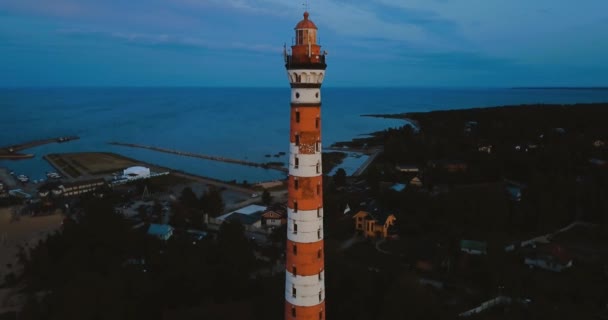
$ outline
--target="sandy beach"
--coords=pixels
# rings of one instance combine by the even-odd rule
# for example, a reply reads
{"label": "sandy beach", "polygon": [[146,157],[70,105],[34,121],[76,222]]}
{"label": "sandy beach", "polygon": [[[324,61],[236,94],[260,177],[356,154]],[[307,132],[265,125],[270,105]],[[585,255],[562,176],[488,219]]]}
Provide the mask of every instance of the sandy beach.
{"label": "sandy beach", "polygon": [[40,239],[44,239],[46,235],[59,229],[63,218],[61,214],[57,213],[52,215],[35,217],[27,216],[21,216],[17,221],[11,221],[12,212],[13,208],[0,208],[0,283],[4,282],[4,276],[9,273],[15,271],[16,265],[16,255],[18,251],[18,246],[23,245],[29,247],[34,246]]}

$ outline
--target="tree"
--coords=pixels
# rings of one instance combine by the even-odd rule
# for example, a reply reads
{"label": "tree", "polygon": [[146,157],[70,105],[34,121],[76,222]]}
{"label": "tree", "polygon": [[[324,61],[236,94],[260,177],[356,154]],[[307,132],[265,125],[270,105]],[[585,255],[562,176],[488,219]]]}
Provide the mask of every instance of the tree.
{"label": "tree", "polygon": [[225,206],[222,196],[221,190],[215,187],[209,187],[202,195],[200,199],[201,207],[204,213],[211,215],[212,217],[216,217],[223,213]]}
{"label": "tree", "polygon": [[272,200],[273,198],[268,190],[265,189],[262,194],[262,200],[263,204],[267,205],[268,207],[272,202]]}
{"label": "tree", "polygon": [[343,168],[339,168],[336,172],[333,178],[334,180],[334,182],[337,187],[344,186],[345,186],[346,182],[346,178],[347,176],[346,172]]}
{"label": "tree", "polygon": [[179,199],[182,204],[187,207],[193,209],[198,207],[198,200],[196,195],[190,187],[185,187],[182,191]]}

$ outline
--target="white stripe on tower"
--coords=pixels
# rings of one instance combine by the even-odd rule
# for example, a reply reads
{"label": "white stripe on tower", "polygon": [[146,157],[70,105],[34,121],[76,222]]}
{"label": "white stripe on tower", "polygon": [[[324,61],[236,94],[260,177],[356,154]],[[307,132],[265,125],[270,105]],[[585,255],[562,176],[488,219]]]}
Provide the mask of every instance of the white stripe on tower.
{"label": "white stripe on tower", "polygon": [[325,274],[321,269],[319,275],[309,276],[305,276],[295,275],[288,271],[286,273],[285,299],[290,303],[294,305],[308,307],[317,305],[325,300],[324,280]]}

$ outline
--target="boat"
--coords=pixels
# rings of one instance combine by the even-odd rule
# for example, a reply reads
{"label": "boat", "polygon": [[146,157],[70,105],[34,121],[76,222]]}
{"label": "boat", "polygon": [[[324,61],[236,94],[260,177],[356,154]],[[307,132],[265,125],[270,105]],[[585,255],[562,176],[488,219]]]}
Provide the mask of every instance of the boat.
{"label": "boat", "polygon": [[29,181],[29,177],[28,177],[24,175],[20,175],[16,177],[18,178],[17,179],[22,182],[25,183]]}
{"label": "boat", "polygon": [[57,179],[61,178],[61,175],[56,172],[47,172],[47,174],[46,174],[48,178]]}

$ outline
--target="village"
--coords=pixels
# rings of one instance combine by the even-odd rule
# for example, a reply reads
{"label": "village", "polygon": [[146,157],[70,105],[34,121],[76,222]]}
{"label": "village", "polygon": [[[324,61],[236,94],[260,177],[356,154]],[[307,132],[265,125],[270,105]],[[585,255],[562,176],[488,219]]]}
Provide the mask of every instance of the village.
{"label": "village", "polygon": [[[356,319],[387,319],[403,313],[405,307],[416,318],[450,317],[498,319],[551,314],[557,318],[586,317],[605,317],[608,313],[608,257],[607,240],[608,209],[605,197],[608,153],[605,133],[590,127],[584,131],[595,133],[571,138],[573,125],[563,121],[547,124],[527,136],[507,139],[485,125],[483,117],[465,113],[459,117],[441,114],[408,114],[410,125],[377,133],[371,137],[335,145],[332,150],[368,150],[373,156],[355,176],[324,162],[325,250],[328,293],[332,296],[331,311]],[[101,213],[118,217],[126,227],[124,237],[135,234],[143,241],[123,254],[119,266],[152,274],[160,271],[160,263],[180,252],[207,252],[205,260],[217,255],[223,266],[236,264],[243,267],[233,271],[246,285],[236,283],[225,290],[251,290],[244,287],[265,286],[268,295],[281,292],[284,270],[287,215],[287,186],[285,181],[249,185],[212,181],[110,154],[66,154],[46,156],[64,176],[72,178],[72,183],[37,185],[38,200],[20,199],[20,194],[4,195],[5,204],[12,204],[13,220],[23,215],[44,217],[61,211],[62,223],[57,230],[89,224],[88,211],[93,203],[111,205],[112,212]],[[5,289],[15,286],[29,276],[20,277],[16,263],[2,273]],[[248,296],[229,293],[232,302],[245,304],[248,311],[262,307]],[[23,295],[4,297],[4,308],[10,311],[28,299]],[[554,147],[560,144],[577,158],[571,159]],[[29,258],[20,258],[26,269],[37,257],[35,253]],[[234,257],[225,257],[220,248],[235,250]],[[567,186],[568,194],[549,188],[548,182],[555,188]],[[258,312],[270,318],[280,318],[281,314]],[[149,240],[158,251],[151,254]],[[558,170],[565,162],[571,167]],[[556,181],[545,181],[549,175]],[[565,157],[556,158],[555,151]]]}

